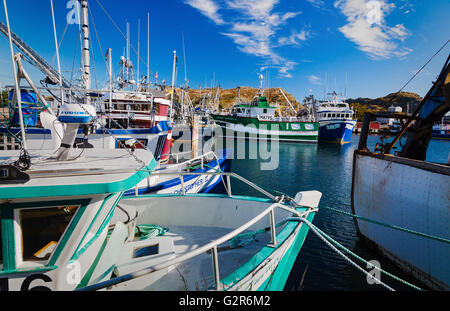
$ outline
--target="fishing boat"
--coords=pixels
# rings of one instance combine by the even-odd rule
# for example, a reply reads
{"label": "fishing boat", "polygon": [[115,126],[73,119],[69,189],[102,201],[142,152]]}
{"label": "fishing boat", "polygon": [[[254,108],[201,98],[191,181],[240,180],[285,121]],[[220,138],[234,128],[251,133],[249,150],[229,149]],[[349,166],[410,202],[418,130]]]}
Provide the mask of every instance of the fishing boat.
{"label": "fishing boat", "polygon": [[433,125],[432,139],[446,140],[450,140],[450,113],[447,113],[438,124]]}
{"label": "fishing boat", "polygon": [[31,154],[31,169],[22,172],[14,165],[20,153],[16,151],[0,151],[0,160],[13,161],[0,167],[0,246],[0,289],[7,291],[48,290],[63,291],[79,289],[142,290],[282,290],[294,261],[308,232],[308,228],[301,220],[313,221],[321,195],[317,192],[300,192],[294,201],[284,201],[269,195],[266,199],[228,195],[147,195],[123,198],[124,191],[131,188],[152,173],[156,163],[149,150],[136,150],[133,155],[141,161],[135,161],[126,150],[109,150],[91,149],[75,160],[55,161],[50,153]]}
{"label": "fishing boat", "polygon": [[[20,150],[0,150],[0,289],[6,291],[51,290],[63,291],[81,289],[134,290],[174,290],[194,285],[199,289],[214,290],[282,289],[309,230],[306,221],[311,222],[318,209],[321,193],[314,191],[299,192],[295,198],[276,197],[238,176],[227,173],[227,195],[187,194],[183,186],[181,194],[140,194],[138,190],[134,196],[124,197],[125,192],[138,187],[142,182],[158,175],[179,176],[182,185],[184,176],[193,172],[156,171],[157,162],[150,150],[146,148],[115,149],[85,148],[80,150],[73,147],[80,126],[96,123],[96,110],[89,95],[85,95],[82,103],[62,104],[58,118],[50,108],[46,117],[62,123],[63,135],[58,150],[32,150],[27,148],[20,87],[16,79],[14,103],[18,107],[21,138]],[[232,196],[230,176],[237,178],[263,193],[267,198]],[[209,277],[205,257],[213,256]],[[229,257],[228,264],[219,263],[218,255]],[[81,6],[87,13],[87,0],[82,0]],[[226,174],[220,171],[201,175],[221,175]],[[86,94],[91,94],[87,82]]]}
{"label": "fishing boat", "polygon": [[346,144],[351,142],[351,139],[356,123],[354,119],[354,112],[345,101],[340,100],[338,95],[335,91],[330,93],[331,99],[323,101],[316,101],[313,96],[308,97],[304,100],[306,104],[314,107],[315,120],[319,122],[319,142],[323,142],[341,144]]}
{"label": "fishing boat", "polygon": [[261,80],[259,92],[250,103],[240,102],[234,105],[230,113],[211,114],[211,117],[222,130],[220,134],[225,137],[249,139],[266,140],[274,139],[284,142],[305,142],[316,143],[318,140],[319,132],[318,123],[311,121],[307,116],[303,117],[276,117],[276,111],[280,108],[270,104],[264,95],[264,91],[262,87],[262,75],[259,80]]}
{"label": "fishing boat", "polygon": [[[79,128],[73,147],[82,150],[93,148],[108,149],[147,149],[151,151],[157,162],[158,169],[174,171],[214,172],[221,169],[230,171],[230,160],[225,158],[229,153],[223,152],[218,156],[210,152],[187,159],[171,152],[172,142],[172,120],[170,116],[171,101],[167,98],[168,94],[162,89],[150,88],[148,83],[139,83],[136,89],[126,89],[131,85],[136,86],[132,80],[133,67],[128,57],[121,57],[122,75],[116,82],[112,75],[112,50],[108,49],[107,56],[109,63],[109,87],[101,90],[89,89],[89,97],[96,110],[96,122]],[[14,59],[19,71],[19,85],[23,78],[30,86],[20,86],[23,107],[21,112],[25,123],[24,133],[30,150],[56,150],[60,145],[64,130],[62,123],[58,120],[60,104],[65,102],[74,103],[86,95],[86,91],[70,84],[58,71],[51,66],[35,51],[16,34],[0,22],[0,31],[24,54],[17,54]],[[14,87],[10,87],[8,101],[10,109],[10,116],[0,128],[0,134],[5,142],[12,141],[11,143],[1,144],[0,149],[16,149],[20,140],[21,132],[16,104]],[[156,177],[141,182],[133,191],[140,191],[144,193],[160,192],[169,193],[181,192],[182,185],[178,179],[158,181]],[[188,193],[210,191],[222,183],[219,178],[195,180],[186,176],[185,186]],[[23,57],[43,72],[49,85],[42,87],[35,86],[22,64]],[[50,85],[55,83],[60,85],[59,89]],[[87,51],[89,49],[89,42],[85,42]],[[192,169],[197,164],[201,164],[198,168]],[[171,157],[177,161],[169,161]],[[83,35],[89,37],[89,33]]]}
{"label": "fishing boat", "polygon": [[[432,134],[432,125],[441,120],[450,109],[450,56],[446,61],[437,79],[412,116],[397,114],[389,114],[388,117],[402,120],[402,127],[399,133],[390,140],[382,139],[373,150],[368,149],[367,142],[369,123],[379,117],[386,117],[382,114],[366,113],[358,148],[354,153],[353,162],[352,193],[352,211],[360,217],[354,219],[357,229],[362,238],[404,270],[431,289],[450,290],[450,269],[448,263],[450,256],[449,198],[450,180],[450,172],[449,163],[443,164],[426,161],[427,151]],[[390,153],[398,143],[401,147],[398,151]],[[374,220],[379,223],[367,222],[362,218]],[[379,226],[380,222],[387,226]]]}

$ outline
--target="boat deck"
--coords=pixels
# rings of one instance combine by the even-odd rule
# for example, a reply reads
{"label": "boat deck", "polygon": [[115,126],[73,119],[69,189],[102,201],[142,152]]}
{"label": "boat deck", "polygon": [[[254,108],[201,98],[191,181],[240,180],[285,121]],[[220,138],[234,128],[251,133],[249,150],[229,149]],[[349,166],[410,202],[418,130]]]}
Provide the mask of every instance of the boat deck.
{"label": "boat deck", "polygon": [[[214,281],[212,260],[212,256],[210,252],[206,252],[181,263],[177,264],[175,268],[170,269],[156,277],[157,281],[149,285],[141,287],[143,290],[164,291],[196,291],[209,290],[214,287]],[[171,259],[184,255],[207,244],[212,241],[232,231],[231,229],[213,227],[191,226],[170,226],[169,231],[165,234],[163,238],[172,240],[175,252],[175,256],[171,256]],[[219,246],[218,251],[220,278],[222,279],[250,260],[254,255],[270,242],[270,233],[266,232],[257,236],[255,240],[242,247],[232,249],[228,248],[228,243]],[[146,276],[132,281],[143,284],[148,284]]]}

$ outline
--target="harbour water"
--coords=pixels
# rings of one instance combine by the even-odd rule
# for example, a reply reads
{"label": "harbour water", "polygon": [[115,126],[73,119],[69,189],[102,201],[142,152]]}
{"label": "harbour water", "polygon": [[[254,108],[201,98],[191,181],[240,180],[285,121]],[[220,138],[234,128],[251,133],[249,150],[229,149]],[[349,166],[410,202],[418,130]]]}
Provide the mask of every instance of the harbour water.
{"label": "harbour water", "polygon": [[[232,161],[232,171],[256,183],[266,190],[272,189],[294,196],[298,191],[317,190],[323,193],[320,206],[351,212],[351,192],[353,152],[357,148],[359,137],[354,135],[351,143],[343,146],[331,144],[308,144],[280,143],[271,150],[265,146],[260,146],[258,142],[241,140],[228,140],[221,141],[224,147],[234,148],[234,157]],[[302,249],[297,258],[284,290],[325,291],[359,291],[386,290],[381,285],[371,284],[367,281],[366,276],[345,261],[320,239],[310,232]],[[379,262],[382,269],[421,288],[426,288],[423,284],[405,274],[378,253],[368,247],[357,235],[353,218],[322,208],[314,219],[314,224],[337,241],[361,257],[369,261],[375,260]],[[427,161],[443,163],[447,162],[450,150],[450,142],[431,140]],[[266,148],[273,157],[278,157],[273,162],[279,161],[275,169],[261,170],[261,164],[269,161],[267,157],[250,158],[253,149],[253,155],[258,148]],[[252,195],[258,195],[245,185],[237,181],[232,181],[233,194]],[[381,280],[395,289],[400,290],[411,290],[411,288],[382,274]],[[380,139],[376,136],[370,136],[367,144],[371,149]],[[360,264],[366,271],[370,271],[364,264]]]}

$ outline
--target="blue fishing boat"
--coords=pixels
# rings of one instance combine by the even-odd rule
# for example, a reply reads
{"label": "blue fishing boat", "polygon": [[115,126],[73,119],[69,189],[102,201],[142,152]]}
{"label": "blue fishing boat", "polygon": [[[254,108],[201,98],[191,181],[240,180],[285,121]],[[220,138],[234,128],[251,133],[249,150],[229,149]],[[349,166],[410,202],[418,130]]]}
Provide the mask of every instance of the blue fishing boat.
{"label": "blue fishing boat", "polygon": [[356,122],[354,119],[354,112],[345,101],[340,100],[337,93],[335,92],[328,95],[332,95],[331,99],[323,101],[316,101],[313,96],[306,98],[306,103],[310,105],[314,112],[315,119],[319,122],[319,142],[323,142],[341,144],[345,144],[350,143],[353,132]]}

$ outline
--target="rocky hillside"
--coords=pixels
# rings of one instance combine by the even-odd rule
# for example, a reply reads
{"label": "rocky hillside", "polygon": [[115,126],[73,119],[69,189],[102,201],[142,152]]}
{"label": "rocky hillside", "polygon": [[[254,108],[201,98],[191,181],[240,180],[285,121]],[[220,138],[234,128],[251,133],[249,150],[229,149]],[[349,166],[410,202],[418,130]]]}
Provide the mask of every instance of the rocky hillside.
{"label": "rocky hillside", "polygon": [[[398,106],[402,107],[403,112],[413,112],[422,99],[417,93],[401,92],[397,94],[392,93],[383,97],[375,98],[362,98],[348,99],[347,102],[357,111],[357,119],[361,120],[365,111],[378,112],[386,112],[390,106]],[[238,102],[239,94],[242,101],[251,101],[258,92],[258,88],[246,87],[229,89],[219,89],[219,105],[220,109],[228,109]],[[273,104],[277,104],[281,106],[284,114],[293,114],[292,110],[280,90],[280,88],[272,88],[264,90],[264,95],[269,98],[269,103]],[[217,89],[189,89],[189,96],[194,106],[198,106],[200,102],[200,98],[203,98],[205,102],[213,102],[216,97]],[[303,99],[296,99],[294,96],[283,90],[291,103],[298,112],[303,109],[302,103]],[[180,90],[177,90],[177,94],[180,94]]]}
{"label": "rocky hillside", "polygon": [[[238,102],[239,96],[242,101],[251,101],[258,93],[258,89],[250,87],[239,87],[241,88],[225,89],[219,89],[219,107],[222,109],[228,109]],[[279,88],[265,89],[264,94],[268,99],[270,104],[279,105],[288,113],[291,110],[289,105]],[[200,98],[206,98],[206,100],[213,102],[216,97],[217,89],[204,89],[200,90],[196,89],[189,89],[189,96],[195,107],[198,106],[200,102]],[[283,90],[283,91],[291,103],[297,111],[302,109],[303,107],[299,101],[294,96]]]}

